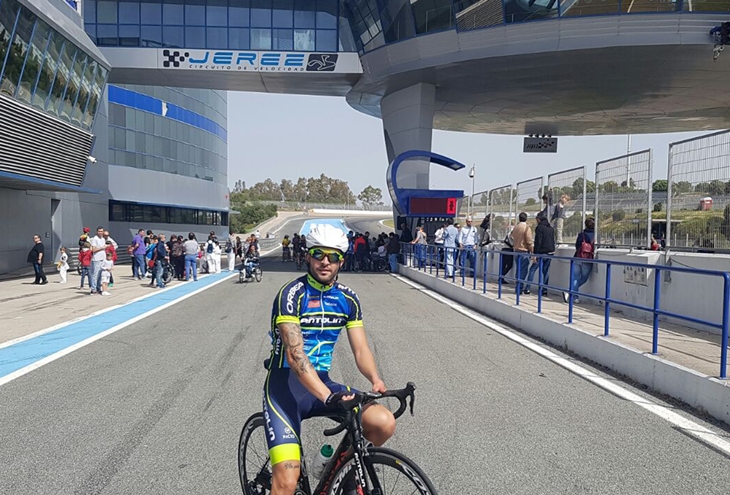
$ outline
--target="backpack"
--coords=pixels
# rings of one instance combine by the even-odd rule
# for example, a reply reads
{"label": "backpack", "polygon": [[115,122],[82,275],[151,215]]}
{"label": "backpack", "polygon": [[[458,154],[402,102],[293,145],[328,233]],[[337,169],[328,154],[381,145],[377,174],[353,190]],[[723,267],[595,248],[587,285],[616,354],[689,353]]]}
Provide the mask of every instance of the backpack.
{"label": "backpack", "polygon": [[588,237],[583,233],[582,241],[576,253],[575,257],[583,259],[594,259],[594,244],[588,241]]}
{"label": "backpack", "polygon": [[206,251],[206,253],[210,254],[213,253],[214,249],[213,243],[212,241],[208,241]]}
{"label": "backpack", "polygon": [[232,244],[230,240],[229,239],[226,243],[225,247],[225,251],[226,253],[230,253],[232,250]]}

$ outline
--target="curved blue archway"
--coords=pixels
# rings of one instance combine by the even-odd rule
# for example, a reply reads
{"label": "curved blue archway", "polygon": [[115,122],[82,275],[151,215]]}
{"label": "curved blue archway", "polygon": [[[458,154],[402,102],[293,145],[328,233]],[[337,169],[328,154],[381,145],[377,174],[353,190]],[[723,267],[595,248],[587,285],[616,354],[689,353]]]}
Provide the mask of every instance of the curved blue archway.
{"label": "curved blue archway", "polygon": [[[423,150],[409,150],[398,155],[389,166],[386,178],[390,195],[398,214],[408,216],[419,216],[444,215],[444,211],[420,211],[416,213],[411,211],[411,198],[445,199],[460,198],[464,195],[463,190],[400,189],[397,184],[397,175],[398,169],[403,162],[413,159],[427,159],[432,164],[443,166],[452,170],[457,171],[465,168],[464,164],[443,155]],[[421,206],[428,207],[428,203],[421,201]]]}

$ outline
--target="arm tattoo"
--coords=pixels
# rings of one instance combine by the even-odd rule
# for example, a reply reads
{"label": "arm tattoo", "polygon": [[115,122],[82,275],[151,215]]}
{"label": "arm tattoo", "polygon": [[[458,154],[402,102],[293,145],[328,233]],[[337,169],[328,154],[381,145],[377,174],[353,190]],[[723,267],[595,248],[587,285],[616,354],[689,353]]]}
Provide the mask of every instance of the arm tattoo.
{"label": "arm tattoo", "polygon": [[304,350],[302,333],[299,325],[294,323],[283,323],[279,325],[282,338],[286,348],[290,362],[290,366],[299,377],[314,368]]}

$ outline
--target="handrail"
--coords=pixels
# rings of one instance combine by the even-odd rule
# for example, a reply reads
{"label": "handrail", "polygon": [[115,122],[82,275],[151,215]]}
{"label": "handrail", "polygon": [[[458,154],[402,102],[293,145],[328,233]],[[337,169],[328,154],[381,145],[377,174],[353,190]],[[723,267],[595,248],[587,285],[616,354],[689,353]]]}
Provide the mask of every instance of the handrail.
{"label": "handrail", "polygon": [[[487,293],[488,273],[488,253],[497,254],[499,270],[497,285],[497,298],[501,300],[504,280],[515,282],[515,305],[519,306],[522,286],[526,284],[537,286],[537,312],[542,313],[542,289],[551,289],[568,293],[568,325],[573,323],[574,298],[581,297],[604,302],[604,336],[609,336],[610,322],[610,309],[613,304],[651,313],[653,318],[652,354],[658,354],[659,326],[659,316],[665,316],[703,325],[721,330],[721,360],[719,377],[727,380],[728,337],[730,326],[730,272],[663,265],[649,265],[640,263],[597,259],[585,259],[572,257],[511,251],[500,251],[480,249],[473,247],[464,248],[401,243],[401,251],[407,264],[414,261],[420,271],[429,270],[431,274],[435,265],[437,278],[441,269],[455,284],[457,269],[460,270],[461,286],[465,287],[467,274],[473,278],[472,290],[477,290],[478,266],[482,267],[482,293]],[[663,271],[723,278],[723,299],[722,322],[718,323],[661,309],[661,276]],[[611,298],[611,270],[613,266],[622,267],[634,267],[655,270],[653,286],[653,303],[651,307]],[[587,263],[591,265],[591,272],[594,265],[605,265],[607,270],[604,295],[589,294],[573,289],[577,265]],[[543,268],[544,260],[551,262],[555,260],[566,261],[570,264],[570,287],[566,288],[547,284],[543,280]],[[515,261],[516,277],[501,273],[503,256],[512,256]],[[527,270],[522,267],[527,263],[529,270],[532,257],[537,260],[538,279],[536,284],[528,279]]]}

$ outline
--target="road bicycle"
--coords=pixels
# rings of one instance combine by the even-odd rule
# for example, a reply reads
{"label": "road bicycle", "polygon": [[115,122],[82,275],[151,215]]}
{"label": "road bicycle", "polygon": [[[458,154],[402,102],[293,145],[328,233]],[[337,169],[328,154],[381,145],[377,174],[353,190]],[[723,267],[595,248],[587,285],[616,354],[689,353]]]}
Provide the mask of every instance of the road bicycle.
{"label": "road bicycle", "polygon": [[245,259],[243,265],[239,272],[239,283],[244,283],[252,278],[256,280],[256,282],[261,282],[263,272],[259,260],[255,260],[251,263],[254,265],[250,268],[250,274],[249,276],[247,270],[246,266],[247,262]]}
{"label": "road bicycle", "polygon": [[[405,494],[436,495],[437,491],[425,473],[409,458],[391,449],[371,446],[362,435],[362,411],[364,405],[381,398],[396,397],[401,405],[394,414],[395,418],[400,417],[409,406],[413,416],[415,385],[410,381],[404,389],[388,391],[382,394],[372,393],[357,393],[352,400],[339,402],[342,411],[321,415],[339,422],[338,426],[324,431],[324,436],[333,436],[346,431],[333,456],[324,470],[314,491],[311,487],[303,450],[301,457],[301,472],[295,495],[390,495]],[[240,436],[238,452],[239,475],[244,495],[269,495],[272,484],[272,474],[266,439],[266,420],[261,412],[251,416],[245,423]]]}

